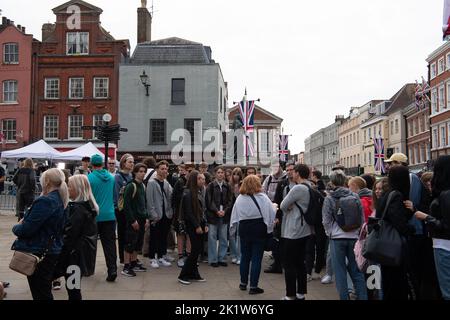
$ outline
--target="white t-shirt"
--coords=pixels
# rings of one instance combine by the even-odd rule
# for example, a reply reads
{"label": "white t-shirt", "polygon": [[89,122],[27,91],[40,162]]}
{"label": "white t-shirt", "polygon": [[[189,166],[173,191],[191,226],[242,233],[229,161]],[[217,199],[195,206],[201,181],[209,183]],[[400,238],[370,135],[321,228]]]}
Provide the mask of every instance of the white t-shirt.
{"label": "white t-shirt", "polygon": [[441,239],[433,238],[433,248],[436,249],[441,249],[443,250],[450,251],[450,240]]}

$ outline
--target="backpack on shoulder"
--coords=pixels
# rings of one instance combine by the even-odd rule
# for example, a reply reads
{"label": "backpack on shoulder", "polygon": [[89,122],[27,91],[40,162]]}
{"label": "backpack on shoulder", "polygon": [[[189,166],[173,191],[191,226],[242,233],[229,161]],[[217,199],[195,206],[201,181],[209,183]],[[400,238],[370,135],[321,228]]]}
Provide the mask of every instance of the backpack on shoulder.
{"label": "backpack on shoulder", "polygon": [[359,199],[355,195],[351,194],[341,198],[336,199],[336,209],[334,215],[333,215],[335,220],[341,229],[345,232],[350,232],[358,229],[362,226],[364,222],[361,213],[362,208],[358,205]]}
{"label": "backpack on shoulder", "polygon": [[296,202],[295,204],[299,209],[303,217],[307,223],[311,226],[318,225],[322,223],[322,209],[324,201],[324,198],[320,192],[314,189],[309,185],[305,183],[301,184],[308,188],[310,199],[306,212],[303,211],[300,206]]}

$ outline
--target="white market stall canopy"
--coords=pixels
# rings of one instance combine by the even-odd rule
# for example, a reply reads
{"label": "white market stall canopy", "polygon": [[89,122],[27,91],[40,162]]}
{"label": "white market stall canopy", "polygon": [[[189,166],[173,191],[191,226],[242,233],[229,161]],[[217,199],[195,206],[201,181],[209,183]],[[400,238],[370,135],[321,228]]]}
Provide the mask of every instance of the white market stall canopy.
{"label": "white market stall canopy", "polygon": [[96,154],[97,154],[101,155],[104,159],[104,154],[93,144],[90,142],[77,148],[69,151],[60,153],[59,155],[53,158],[54,160],[71,161],[80,161],[84,157],[91,157]]}
{"label": "white market stall canopy", "polygon": [[8,158],[13,159],[24,158],[47,159],[54,159],[60,155],[61,153],[49,145],[43,140],[40,141],[19,149],[14,150],[4,151],[1,154],[1,158]]}

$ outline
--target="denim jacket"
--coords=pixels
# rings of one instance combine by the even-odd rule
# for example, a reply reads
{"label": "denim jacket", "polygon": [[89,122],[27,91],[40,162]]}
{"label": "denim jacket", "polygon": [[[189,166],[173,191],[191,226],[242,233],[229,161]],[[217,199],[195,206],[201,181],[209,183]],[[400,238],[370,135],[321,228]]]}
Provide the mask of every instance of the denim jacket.
{"label": "denim jacket", "polygon": [[58,191],[53,191],[47,195],[42,196],[35,200],[30,209],[25,216],[22,224],[15,225],[11,231],[18,237],[12,245],[12,250],[22,251],[38,255],[42,255],[49,246],[52,236],[54,238],[49,249],[48,254],[60,254],[63,243],[63,234],[66,217],[64,206]]}

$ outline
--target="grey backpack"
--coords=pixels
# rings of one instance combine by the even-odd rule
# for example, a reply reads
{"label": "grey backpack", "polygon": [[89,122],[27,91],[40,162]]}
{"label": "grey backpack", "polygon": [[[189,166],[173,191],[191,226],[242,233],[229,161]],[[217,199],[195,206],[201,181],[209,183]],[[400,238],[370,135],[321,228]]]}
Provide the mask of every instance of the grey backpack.
{"label": "grey backpack", "polygon": [[336,209],[334,215],[333,215],[335,220],[339,226],[344,232],[348,232],[356,230],[360,228],[363,225],[362,207],[361,203],[358,197],[353,194],[349,194],[349,195],[336,199]]}

